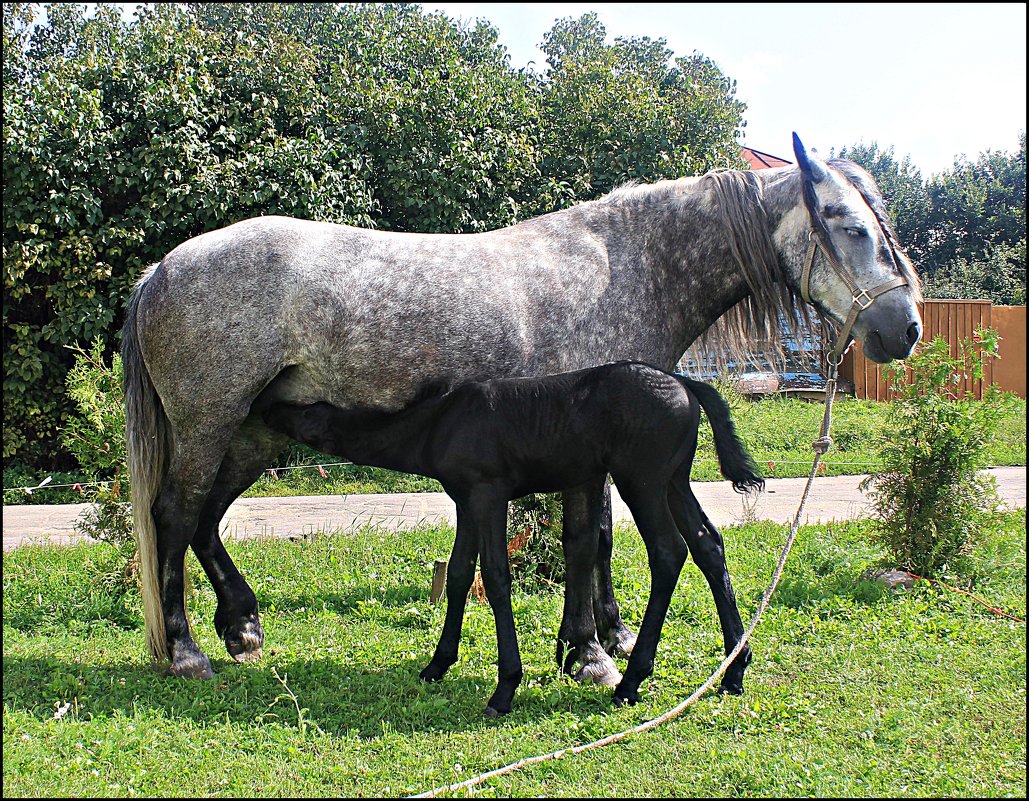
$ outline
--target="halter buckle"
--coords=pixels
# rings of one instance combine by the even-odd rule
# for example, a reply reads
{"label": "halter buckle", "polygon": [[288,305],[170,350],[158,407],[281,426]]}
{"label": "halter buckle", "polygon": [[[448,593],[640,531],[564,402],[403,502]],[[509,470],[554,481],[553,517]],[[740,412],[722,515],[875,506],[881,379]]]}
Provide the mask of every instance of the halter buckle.
{"label": "halter buckle", "polygon": [[868,294],[867,290],[861,290],[859,294],[854,297],[853,301],[856,307],[859,311],[863,311],[870,307],[875,299],[874,296]]}

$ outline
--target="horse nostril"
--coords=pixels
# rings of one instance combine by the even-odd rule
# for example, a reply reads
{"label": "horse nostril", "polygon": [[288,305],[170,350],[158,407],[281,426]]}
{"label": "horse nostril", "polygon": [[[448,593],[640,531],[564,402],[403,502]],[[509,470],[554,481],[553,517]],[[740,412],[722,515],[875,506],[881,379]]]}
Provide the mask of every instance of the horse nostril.
{"label": "horse nostril", "polygon": [[907,340],[908,344],[913,347],[920,339],[922,331],[920,323],[916,321],[911,323],[906,332]]}

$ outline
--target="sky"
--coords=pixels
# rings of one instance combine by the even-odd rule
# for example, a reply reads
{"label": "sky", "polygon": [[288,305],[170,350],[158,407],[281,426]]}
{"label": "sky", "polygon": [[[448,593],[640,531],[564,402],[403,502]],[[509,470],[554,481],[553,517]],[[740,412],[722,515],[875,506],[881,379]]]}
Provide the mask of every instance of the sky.
{"label": "sky", "polygon": [[498,31],[516,69],[534,61],[538,71],[546,69],[545,55],[536,47],[557,19],[596,11],[611,43],[617,35],[664,38],[677,57],[699,51],[737,82],[736,98],[746,103],[743,145],[793,161],[791,133],[796,131],[805,144],[825,156],[847,145],[877,143],[883,150],[892,147],[898,160],[908,156],[925,177],[950,169],[960,154],[974,161],[985,150],[1015,151],[1026,124],[1026,5],[1021,3],[846,4],[624,3],[422,3],[426,10],[443,10],[451,19],[488,19]]}

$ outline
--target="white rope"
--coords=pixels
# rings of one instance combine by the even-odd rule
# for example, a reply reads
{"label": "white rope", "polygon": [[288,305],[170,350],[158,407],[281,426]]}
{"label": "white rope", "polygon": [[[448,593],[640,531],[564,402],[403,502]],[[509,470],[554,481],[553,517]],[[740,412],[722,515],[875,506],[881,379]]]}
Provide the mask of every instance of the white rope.
{"label": "white rope", "polygon": [[490,779],[510,773],[524,767],[602,747],[657,727],[675,718],[704,694],[710,690],[745,646],[765,611],[781,577],[788,555],[794,544],[806,502],[815,477],[820,459],[830,446],[829,431],[831,424],[831,408],[836,388],[836,366],[830,364],[830,373],[826,388],[825,410],[819,438],[812,444],[815,454],[810,473],[797,511],[770,583],[749,625],[734,648],[725,658],[709,679],[680,704],[661,715],[631,728],[599,739],[589,743],[562,749],[546,754],[523,759],[464,781],[438,787],[420,794],[408,796],[414,798],[433,798],[444,792],[453,792],[479,785]]}

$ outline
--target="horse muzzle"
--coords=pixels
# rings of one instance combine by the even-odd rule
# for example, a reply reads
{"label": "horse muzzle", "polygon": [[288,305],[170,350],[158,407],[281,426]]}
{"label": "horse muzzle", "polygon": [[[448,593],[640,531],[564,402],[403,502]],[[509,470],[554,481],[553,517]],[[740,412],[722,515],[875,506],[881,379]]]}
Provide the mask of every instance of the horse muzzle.
{"label": "horse muzzle", "polygon": [[874,362],[884,364],[896,359],[904,359],[909,356],[922,335],[922,322],[916,308],[911,312],[909,304],[898,304],[899,308],[893,308],[884,303],[880,308],[871,307],[862,312],[855,327],[855,335],[861,340],[865,356]]}

